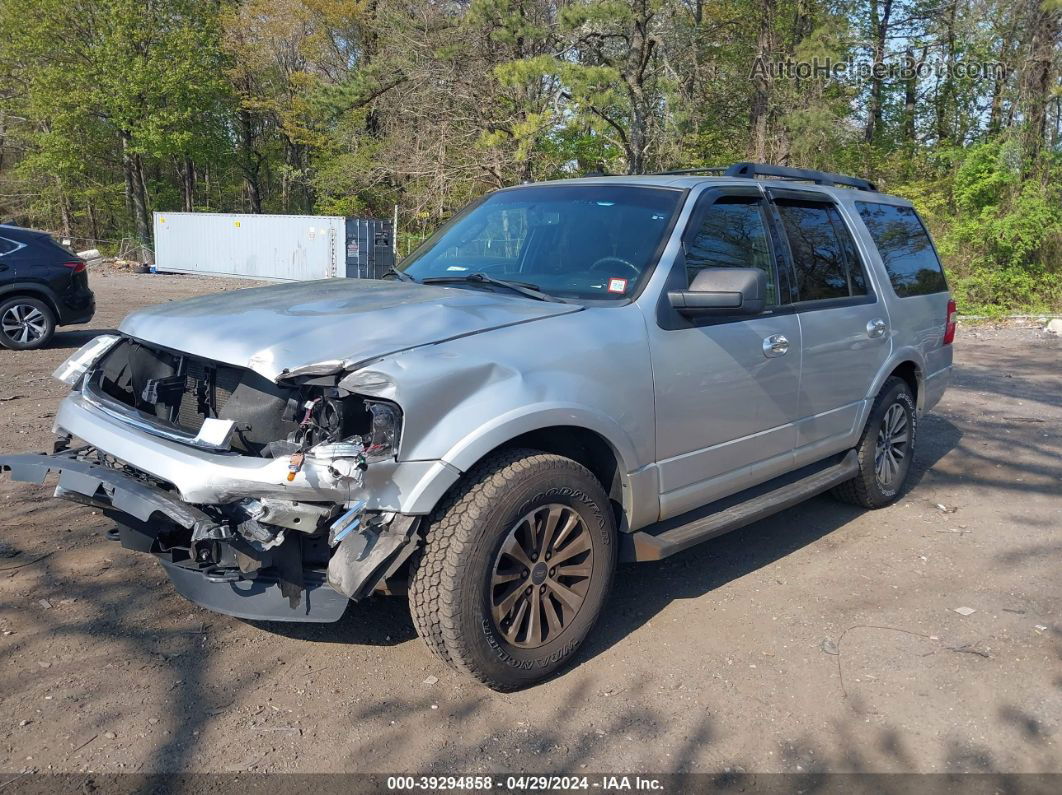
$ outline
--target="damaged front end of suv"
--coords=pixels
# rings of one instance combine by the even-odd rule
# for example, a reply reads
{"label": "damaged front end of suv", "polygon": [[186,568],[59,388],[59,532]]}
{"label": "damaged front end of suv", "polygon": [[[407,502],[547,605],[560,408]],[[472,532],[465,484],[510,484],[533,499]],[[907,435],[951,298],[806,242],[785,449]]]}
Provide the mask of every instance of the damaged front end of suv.
{"label": "damaged front end of suv", "polygon": [[50,472],[58,473],[56,496],[95,507],[118,525],[109,535],[127,548],[157,556],[180,594],[199,604],[230,615],[265,620],[332,621],[340,617],[348,604],[378,589],[401,588],[392,580],[416,548],[418,516],[396,512],[402,496],[423,479],[423,465],[399,465],[397,458],[403,414],[395,403],[366,394],[381,385],[335,365],[288,372],[273,379],[251,369],[205,359],[121,334],[99,336],[68,359],[55,374],[73,388],[56,416],[54,454],[0,456],[0,471],[9,470],[13,480],[42,484]]}

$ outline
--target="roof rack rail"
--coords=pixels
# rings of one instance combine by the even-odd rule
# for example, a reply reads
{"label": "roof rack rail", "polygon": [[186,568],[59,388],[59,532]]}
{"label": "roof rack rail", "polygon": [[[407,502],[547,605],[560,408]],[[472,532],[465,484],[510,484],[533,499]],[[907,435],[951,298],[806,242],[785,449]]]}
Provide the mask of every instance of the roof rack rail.
{"label": "roof rack rail", "polygon": [[804,181],[809,181],[822,185],[838,185],[855,188],[860,190],[877,191],[874,183],[866,179],[816,170],[795,168],[748,162],[739,162],[728,167],[725,172],[725,176],[740,177],[771,177]]}
{"label": "roof rack rail", "polygon": [[658,172],[658,175],[692,175],[704,173],[717,174],[721,175],[729,168],[725,166],[717,166],[715,167],[702,167],[678,169]]}
{"label": "roof rack rail", "polygon": [[766,177],[811,182],[821,185],[850,187],[855,189],[876,192],[876,184],[866,179],[822,171],[748,162],[738,162],[729,166],[689,168],[659,172],[664,175],[718,174],[723,176],[749,178]]}

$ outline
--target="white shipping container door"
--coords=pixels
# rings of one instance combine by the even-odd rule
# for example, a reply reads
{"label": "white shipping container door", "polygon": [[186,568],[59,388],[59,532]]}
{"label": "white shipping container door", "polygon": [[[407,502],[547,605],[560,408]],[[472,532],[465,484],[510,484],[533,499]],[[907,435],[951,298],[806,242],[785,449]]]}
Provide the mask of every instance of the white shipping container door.
{"label": "white shipping container door", "polygon": [[342,261],[346,224],[342,217],[196,213],[177,213],[155,212],[154,229],[156,270],[164,272],[193,273],[285,281],[319,279],[345,275],[344,269],[336,266]]}

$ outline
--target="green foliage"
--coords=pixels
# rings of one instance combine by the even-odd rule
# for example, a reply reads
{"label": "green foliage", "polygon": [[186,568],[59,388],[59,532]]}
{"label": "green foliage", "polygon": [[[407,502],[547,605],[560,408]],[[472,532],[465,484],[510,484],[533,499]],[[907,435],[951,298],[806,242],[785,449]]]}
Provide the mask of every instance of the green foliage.
{"label": "green foliage", "polygon": [[912,200],[932,229],[962,312],[995,315],[1011,310],[1048,311],[1062,306],[1062,175],[1062,157],[1048,158],[1039,174],[1030,174],[1016,142],[1002,138],[965,148],[949,148],[920,159],[922,178],[898,184],[894,190]]}
{"label": "green foliage", "polygon": [[[962,310],[981,313],[1062,308],[1062,143],[1058,101],[1062,0],[1015,3],[1004,0],[959,0],[942,11],[921,0],[894,0],[886,27],[879,0],[468,0],[454,4],[403,0],[34,0],[0,1],[0,216],[117,246],[121,238],[150,234],[150,210],[196,209],[370,215],[387,218],[400,205],[400,241],[411,247],[467,202],[486,191],[525,181],[571,177],[602,168],[611,173],[635,173],[753,159],[868,176],[886,191],[911,198],[931,229]],[[750,79],[754,62],[873,62],[895,67],[911,59],[929,68],[912,81],[892,74],[876,81],[855,68],[826,78],[777,74],[764,83]],[[1012,64],[1008,73],[976,77],[945,70],[956,62]]]}

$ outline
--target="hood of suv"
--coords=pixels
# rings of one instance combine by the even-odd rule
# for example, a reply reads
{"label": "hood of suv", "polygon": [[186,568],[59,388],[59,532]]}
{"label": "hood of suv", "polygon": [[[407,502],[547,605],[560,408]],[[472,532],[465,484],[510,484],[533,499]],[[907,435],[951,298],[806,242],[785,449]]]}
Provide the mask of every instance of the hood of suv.
{"label": "hood of suv", "polygon": [[538,319],[579,311],[579,305],[542,302],[479,289],[463,289],[388,281],[336,279],[237,290],[145,308],[126,317],[119,330],[137,339],[211,360],[251,369],[270,379],[292,372],[322,373],[333,372],[395,352]]}

